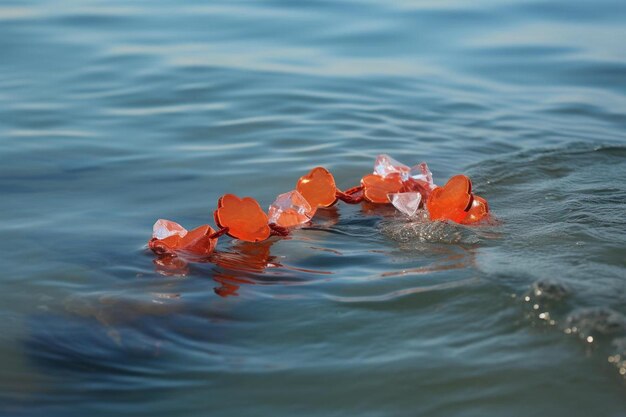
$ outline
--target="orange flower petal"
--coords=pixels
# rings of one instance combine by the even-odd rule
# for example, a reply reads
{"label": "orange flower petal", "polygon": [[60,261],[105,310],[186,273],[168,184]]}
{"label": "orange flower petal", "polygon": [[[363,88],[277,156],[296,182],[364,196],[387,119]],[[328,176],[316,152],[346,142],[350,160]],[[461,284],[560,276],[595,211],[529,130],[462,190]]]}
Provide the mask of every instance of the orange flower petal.
{"label": "orange flower petal", "polygon": [[229,228],[227,235],[244,241],[255,242],[267,239],[270,235],[270,229],[268,225],[268,218],[256,200],[250,197],[245,197],[241,199],[233,194],[227,194],[218,199],[218,207],[214,213],[215,222],[221,228]]}
{"label": "orange flower petal", "polygon": [[403,187],[403,182],[399,173],[392,173],[384,177],[374,174],[367,175],[362,178],[361,183],[363,187],[363,195],[366,200],[373,203],[389,203],[388,194],[401,192],[400,191]]}
{"label": "orange flower petal", "polygon": [[152,238],[148,243],[148,247],[156,254],[160,256],[167,254],[174,254],[177,248],[180,241],[180,236],[171,236],[161,240],[157,238]]}
{"label": "orange flower petal", "polygon": [[168,238],[158,240],[161,244],[173,250],[177,250],[180,246],[180,242],[182,238],[178,235],[174,235],[167,237]]}
{"label": "orange flower petal", "polygon": [[488,202],[484,198],[474,195],[474,199],[466,217],[463,221],[464,224],[473,224],[481,221],[489,216],[489,209]]}
{"label": "orange flower petal", "polygon": [[449,220],[460,223],[466,218],[473,202],[473,196],[471,193],[471,182],[469,178],[463,175],[458,175],[453,177],[447,182],[445,186],[437,188],[432,191],[427,202],[427,207],[431,220]]}
{"label": "orange flower petal", "polygon": [[179,249],[197,255],[207,255],[213,252],[217,243],[218,238],[211,239],[208,237],[216,231],[208,225],[202,225],[188,232],[184,237],[180,239],[179,245]]}
{"label": "orange flower petal", "polygon": [[296,189],[307,201],[311,207],[310,217],[312,217],[318,207],[331,207],[336,201],[336,184],[333,176],[329,171],[322,167],[316,167],[307,174],[299,179],[296,185]]}

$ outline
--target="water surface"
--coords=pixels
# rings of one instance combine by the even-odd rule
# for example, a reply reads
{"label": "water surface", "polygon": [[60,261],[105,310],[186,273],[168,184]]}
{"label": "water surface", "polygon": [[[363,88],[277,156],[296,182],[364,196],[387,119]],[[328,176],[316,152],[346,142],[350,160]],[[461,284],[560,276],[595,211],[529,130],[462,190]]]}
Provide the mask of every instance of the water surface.
{"label": "water surface", "polygon": [[[301,415],[428,416],[626,416],[626,252],[626,3],[619,1],[582,2],[513,0],[495,1],[198,2],[44,1],[3,1],[0,5],[0,249],[4,255],[0,286],[0,414],[9,416],[158,415],[283,416]],[[341,189],[353,186],[383,151],[408,164],[427,161],[440,185],[455,173],[468,173],[503,224],[475,231],[450,228],[443,231],[460,239],[397,238],[404,221],[387,208],[343,205],[318,215],[313,226],[294,232],[291,238],[252,246],[221,238],[216,263],[160,266],[145,246],[156,218],[171,218],[190,228],[211,221],[217,198],[226,192],[255,196],[266,208],[278,194],[292,189],[298,176],[320,164],[333,171]]]}

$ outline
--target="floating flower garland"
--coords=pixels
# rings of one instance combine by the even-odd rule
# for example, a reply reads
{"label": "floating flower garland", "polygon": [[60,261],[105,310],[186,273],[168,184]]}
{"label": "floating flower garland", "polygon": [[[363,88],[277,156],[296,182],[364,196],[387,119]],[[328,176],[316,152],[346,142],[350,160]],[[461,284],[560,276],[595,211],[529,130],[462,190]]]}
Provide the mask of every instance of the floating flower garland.
{"label": "floating flower garland", "polygon": [[472,183],[466,175],[457,175],[449,179],[445,185],[440,187],[434,184],[431,173],[425,162],[411,168],[384,154],[377,157],[373,173],[364,176],[358,186],[342,191],[337,188],[332,174],[323,167],[316,167],[297,181],[294,190],[279,195],[266,214],[256,200],[250,197],[240,198],[233,194],[226,194],[219,198],[214,215],[217,231],[207,224],[188,231],[176,222],[160,219],[154,225],[152,238],[149,242],[149,247],[156,255],[175,256],[182,253],[197,256],[207,256],[213,253],[219,237],[225,234],[245,242],[261,242],[272,236],[287,236],[292,228],[311,222],[318,209],[331,207],[340,200],[349,204],[358,204],[364,201],[377,204],[390,204],[409,217],[415,216],[419,207],[425,207],[432,221],[449,221],[466,225],[474,225],[489,218],[489,207],[485,199],[472,193]]}

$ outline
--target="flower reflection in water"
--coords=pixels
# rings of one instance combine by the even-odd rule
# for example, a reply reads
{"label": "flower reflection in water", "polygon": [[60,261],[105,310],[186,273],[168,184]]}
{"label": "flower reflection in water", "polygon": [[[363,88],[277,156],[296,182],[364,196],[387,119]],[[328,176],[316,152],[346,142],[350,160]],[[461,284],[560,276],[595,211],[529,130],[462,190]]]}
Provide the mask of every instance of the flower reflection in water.
{"label": "flower reflection in water", "polygon": [[213,273],[213,279],[220,285],[214,289],[216,294],[224,297],[240,295],[237,292],[242,284],[251,285],[257,284],[252,275],[264,272],[268,268],[277,268],[282,266],[271,253],[270,249],[275,240],[271,239],[262,242],[254,243],[238,241],[227,251],[216,251],[209,257],[186,257],[167,255],[157,257],[153,262],[159,274],[167,276],[187,276],[190,272],[190,263],[212,263],[220,268]]}
{"label": "flower reflection in water", "polygon": [[165,254],[167,255],[160,256],[154,259],[153,262],[156,267],[156,271],[160,274],[166,276],[184,276],[188,275],[189,271],[189,266],[187,261],[177,256],[173,255]]}
{"label": "flower reflection in water", "polygon": [[262,273],[268,268],[275,268],[283,266],[276,261],[276,257],[271,255],[270,249],[274,242],[273,240],[256,243],[240,242],[232,246],[232,251],[215,252],[210,260],[222,269],[215,272],[213,279],[221,285],[214,289],[215,293],[223,297],[234,296],[239,296],[237,292],[241,284],[255,285],[255,280],[242,276],[248,273]]}

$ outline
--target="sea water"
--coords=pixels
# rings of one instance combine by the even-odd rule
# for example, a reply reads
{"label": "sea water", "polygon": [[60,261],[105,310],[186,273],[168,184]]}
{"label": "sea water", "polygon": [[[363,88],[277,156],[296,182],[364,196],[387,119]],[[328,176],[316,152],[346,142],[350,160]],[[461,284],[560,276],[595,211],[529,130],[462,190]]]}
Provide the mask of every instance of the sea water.
{"label": "sea water", "polygon": [[[4,0],[0,5],[0,244],[3,259],[0,280],[0,414],[4,416],[418,416],[626,416],[626,182],[626,3],[622,1],[347,1],[175,2]],[[169,218],[189,228],[211,222],[218,197],[226,193],[255,197],[265,209],[310,169],[321,164],[333,172],[340,189],[356,186],[381,152],[410,165],[426,161],[439,185],[458,172],[471,176],[476,192],[488,199],[499,224],[475,229],[409,221],[389,207],[341,204],[318,214],[312,224],[283,239],[253,245],[220,238],[216,262],[162,265],[145,247],[157,218]]]}

